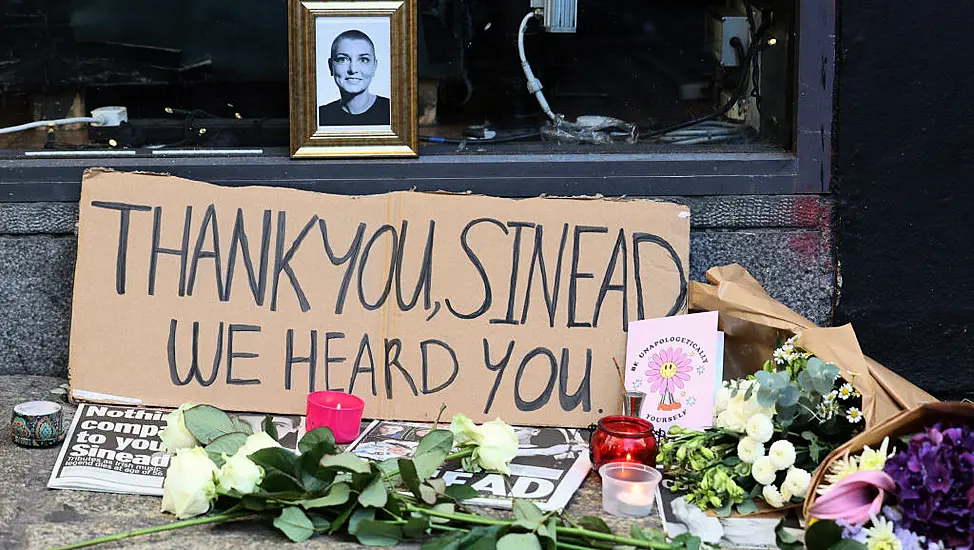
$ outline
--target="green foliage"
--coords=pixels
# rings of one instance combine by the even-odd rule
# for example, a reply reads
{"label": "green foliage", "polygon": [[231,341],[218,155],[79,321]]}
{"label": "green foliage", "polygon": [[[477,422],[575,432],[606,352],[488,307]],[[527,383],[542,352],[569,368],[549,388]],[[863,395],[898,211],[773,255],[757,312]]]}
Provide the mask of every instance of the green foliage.
{"label": "green foliage", "polygon": [[225,413],[218,408],[207,405],[196,405],[184,411],[184,422],[187,429],[203,446],[207,445],[219,437],[233,433],[242,432],[249,436],[249,433],[245,432]]}
{"label": "green foliage", "polygon": [[295,542],[300,542],[309,539],[315,532],[313,523],[301,509],[292,505],[281,510],[281,514],[273,520],[273,525],[281,531],[291,540]]}

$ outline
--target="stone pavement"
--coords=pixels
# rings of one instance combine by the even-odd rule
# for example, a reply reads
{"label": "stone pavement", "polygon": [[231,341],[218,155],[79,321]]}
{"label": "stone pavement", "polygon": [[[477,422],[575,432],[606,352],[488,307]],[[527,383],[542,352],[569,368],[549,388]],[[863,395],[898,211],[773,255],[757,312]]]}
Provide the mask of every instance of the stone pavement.
{"label": "stone pavement", "polygon": [[[10,439],[8,426],[0,427],[0,441],[0,550],[50,548],[95,537],[172,522],[174,517],[160,512],[161,498],[80,491],[46,489],[60,447],[37,449],[17,446]],[[251,522],[243,523],[198,526],[100,545],[94,548],[141,548],[174,549],[200,548],[241,550],[273,547],[300,548],[310,547],[343,549],[362,548],[353,540],[321,536],[302,543],[292,543],[270,526]],[[49,391],[65,382],[64,378],[26,375],[0,375],[0,412],[6,425],[16,403],[31,400],[64,401]],[[603,516],[601,505],[601,488],[598,476],[592,473],[570,502],[567,510],[574,518],[589,515]],[[605,516],[605,520],[617,534],[628,534],[631,521]],[[635,521],[644,527],[659,527],[658,515]],[[62,402],[68,423],[75,412],[75,406]],[[499,511],[473,508],[488,515],[500,515]],[[414,548],[418,546],[402,544],[398,548]]]}

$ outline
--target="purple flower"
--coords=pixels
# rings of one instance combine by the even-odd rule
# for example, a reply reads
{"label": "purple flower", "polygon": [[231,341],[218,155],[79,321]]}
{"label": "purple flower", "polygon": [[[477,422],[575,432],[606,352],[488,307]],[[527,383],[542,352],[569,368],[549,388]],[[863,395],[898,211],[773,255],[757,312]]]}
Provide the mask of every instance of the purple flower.
{"label": "purple flower", "polygon": [[841,519],[836,521],[836,524],[843,529],[841,537],[844,539],[851,539],[864,544],[866,543],[867,533],[863,524],[854,524]]}
{"label": "purple flower", "polygon": [[[951,548],[974,548],[974,450],[974,433],[970,426],[957,426],[939,423],[910,438],[908,448],[887,461],[884,471],[895,481],[896,489],[894,493],[898,510],[902,513],[902,521],[895,521],[898,528],[931,542],[940,542]],[[912,549],[915,541],[905,534]]]}
{"label": "purple flower", "polygon": [[924,537],[919,536],[915,533],[905,528],[899,527],[894,527],[894,533],[896,537],[900,542],[902,546],[902,550],[923,550],[925,547],[925,542]]}

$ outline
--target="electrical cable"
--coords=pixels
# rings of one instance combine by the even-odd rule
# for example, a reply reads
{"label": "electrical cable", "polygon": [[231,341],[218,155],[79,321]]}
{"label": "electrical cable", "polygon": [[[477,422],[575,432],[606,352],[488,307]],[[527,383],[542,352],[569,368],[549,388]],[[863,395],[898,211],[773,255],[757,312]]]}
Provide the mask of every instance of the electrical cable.
{"label": "electrical cable", "polygon": [[94,123],[101,122],[100,119],[92,117],[74,117],[61,119],[37,121],[4,128],[0,128],[0,134],[12,133],[42,127],[55,127],[53,126],[81,123]]}
{"label": "electrical cable", "polygon": [[527,88],[530,93],[535,96],[543,112],[556,124],[560,123],[560,119],[551,109],[543,94],[541,82],[535,76],[526,57],[524,46],[524,38],[528,22],[537,16],[537,11],[532,11],[525,15],[520,24],[518,32],[518,48],[522,69],[527,80]]}

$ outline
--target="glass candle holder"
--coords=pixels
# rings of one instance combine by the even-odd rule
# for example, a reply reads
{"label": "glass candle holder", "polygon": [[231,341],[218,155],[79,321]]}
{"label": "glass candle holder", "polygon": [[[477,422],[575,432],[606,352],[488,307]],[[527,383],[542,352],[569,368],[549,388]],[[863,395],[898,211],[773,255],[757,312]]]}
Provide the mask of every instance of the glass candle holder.
{"label": "glass candle holder", "polygon": [[655,469],[642,464],[627,462],[612,462],[602,466],[599,471],[602,481],[603,507],[604,511],[612,515],[626,517],[646,517],[652,512],[657,487],[662,477],[661,473]]}
{"label": "glass candle holder", "polygon": [[320,391],[309,394],[307,399],[306,430],[310,431],[321,426],[326,426],[331,430],[337,443],[344,444],[354,441],[359,436],[364,407],[364,401],[356,396],[342,392],[330,391]]}
{"label": "glass candle holder", "polygon": [[591,437],[590,444],[590,456],[593,466],[597,470],[605,464],[612,462],[631,462],[643,464],[652,467],[656,466],[657,443],[652,424],[648,421],[639,417],[617,416],[609,416],[601,419]]}

